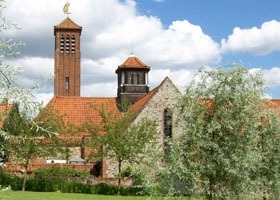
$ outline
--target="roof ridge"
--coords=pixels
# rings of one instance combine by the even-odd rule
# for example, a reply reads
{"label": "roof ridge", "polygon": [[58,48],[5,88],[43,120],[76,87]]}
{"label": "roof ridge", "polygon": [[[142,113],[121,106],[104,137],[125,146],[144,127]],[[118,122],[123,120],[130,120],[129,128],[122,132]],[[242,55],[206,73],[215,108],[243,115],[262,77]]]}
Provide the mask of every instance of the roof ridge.
{"label": "roof ridge", "polygon": [[55,95],[57,96],[53,96],[57,98],[61,98],[76,99],[115,99],[118,97],[98,97],[84,96],[59,96]]}

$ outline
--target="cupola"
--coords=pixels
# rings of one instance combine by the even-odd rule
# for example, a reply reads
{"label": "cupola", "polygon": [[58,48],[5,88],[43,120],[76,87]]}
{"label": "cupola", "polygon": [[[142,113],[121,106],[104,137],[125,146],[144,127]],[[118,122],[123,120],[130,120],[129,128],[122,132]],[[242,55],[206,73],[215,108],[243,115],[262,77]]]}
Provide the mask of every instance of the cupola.
{"label": "cupola", "polygon": [[149,92],[148,72],[150,71],[150,66],[149,66],[145,64],[138,58],[133,54],[131,54],[125,61],[123,64],[119,65],[116,71],[116,73],[118,76],[118,87],[117,94],[118,100],[120,104],[122,103],[122,99],[125,98],[128,102],[132,104],[145,95]]}

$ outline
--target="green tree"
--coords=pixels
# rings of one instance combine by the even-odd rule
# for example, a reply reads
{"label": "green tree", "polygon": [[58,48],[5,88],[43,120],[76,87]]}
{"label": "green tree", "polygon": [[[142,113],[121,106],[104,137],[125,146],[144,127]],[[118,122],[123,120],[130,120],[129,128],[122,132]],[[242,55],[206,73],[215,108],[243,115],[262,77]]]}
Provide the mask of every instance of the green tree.
{"label": "green tree", "polygon": [[25,190],[25,186],[27,177],[28,166],[29,167],[31,159],[35,157],[42,157],[47,155],[51,155],[54,151],[51,150],[58,148],[52,144],[56,141],[54,136],[55,132],[48,127],[40,126],[35,122],[31,122],[27,119],[26,114],[19,111],[18,104],[14,104],[6,118],[3,125],[2,130],[6,132],[9,136],[9,145],[5,145],[12,162],[18,163],[24,167],[24,178],[22,188],[23,192]]}
{"label": "green tree", "polygon": [[[0,43],[0,97],[0,101],[5,104],[9,103],[8,102],[8,99],[14,98],[14,94],[16,94],[18,90],[16,86],[14,91],[14,87],[15,75],[19,73],[20,69],[7,65],[4,64],[5,59],[9,58],[9,57],[17,55],[19,53],[15,50],[24,43],[19,42],[18,43],[9,38],[1,38]],[[0,31],[1,33],[8,29],[17,29],[17,27],[8,20],[2,15],[2,11],[4,10],[5,6],[5,1],[1,0],[0,1],[0,9],[1,13],[0,22]],[[9,136],[6,132],[2,131],[0,133],[1,140],[0,141],[0,156],[1,154],[0,164],[2,167],[3,161],[7,160],[3,157],[5,157],[7,153],[6,145],[7,146]],[[10,105],[7,105],[5,111],[2,110],[1,116],[1,120],[5,119],[5,118],[8,113]]]}
{"label": "green tree", "polygon": [[[257,166],[257,170],[252,173],[252,178],[257,180],[258,187],[262,194],[263,199],[279,199],[280,185],[280,129],[280,124],[279,115],[274,111],[276,110],[266,109],[262,117],[262,124],[259,128],[259,137],[258,148],[261,160]],[[271,107],[275,106],[270,102],[266,102],[266,107]]]}
{"label": "green tree", "polygon": [[[17,77],[22,71],[20,67],[15,67],[4,63],[9,59],[12,58],[19,54],[18,47],[25,45],[21,42],[16,42],[10,38],[2,38],[0,41],[0,100],[7,108],[11,107],[11,109],[6,109],[5,113],[1,113],[1,120],[5,119],[4,126],[0,133],[0,154],[2,155],[8,152],[13,153],[13,157],[23,164],[26,169],[27,169],[30,160],[35,154],[39,155],[38,149],[43,149],[41,144],[43,144],[42,140],[45,138],[50,138],[56,134],[49,129],[41,126],[40,126],[32,120],[41,108],[42,104],[34,100],[34,89],[38,88],[37,84],[26,89],[21,87],[18,83]],[[0,9],[1,13],[0,20],[0,32],[13,29],[17,29],[19,28],[8,20],[1,14],[5,7],[5,1],[0,0]],[[25,174],[23,185],[23,191],[25,187],[26,177],[26,172]],[[46,152],[46,148],[43,150]],[[2,157],[1,161],[3,161]]]}
{"label": "green tree", "polygon": [[4,121],[2,129],[3,131],[11,133],[14,136],[24,135],[24,134],[29,128],[29,121],[25,118],[20,115],[19,107],[18,103],[15,103],[7,114]]}
{"label": "green tree", "polygon": [[[228,69],[224,68],[209,70],[205,68],[200,68],[198,74],[187,88],[178,104],[178,108],[180,112],[178,124],[183,128],[184,133],[179,137],[171,142],[171,151],[169,157],[166,161],[166,170],[163,174],[163,180],[169,182],[161,188],[167,193],[173,195],[191,195],[196,196],[205,194],[207,199],[230,198],[238,197],[242,194],[248,194],[253,191],[252,188],[256,183],[251,174],[256,171],[260,162],[260,154],[258,148],[260,139],[259,128],[262,124],[263,109],[264,85],[261,74],[257,73],[250,73],[246,68],[232,66]],[[280,133],[273,129],[270,133],[275,135]],[[278,130],[279,126],[274,128]]]}
{"label": "green tree", "polygon": [[137,123],[132,123],[135,118],[135,114],[131,111],[126,112],[121,114],[121,117],[119,112],[111,112],[105,104],[99,108],[92,108],[98,110],[101,118],[101,123],[97,124],[90,123],[85,125],[88,132],[92,134],[92,138],[91,143],[92,147],[103,147],[101,152],[96,149],[101,155],[102,157],[105,156],[116,161],[118,170],[118,195],[120,195],[121,185],[121,176],[124,162],[127,165],[135,163],[139,163],[145,156],[145,149],[148,145],[152,145],[156,143],[156,138],[157,134],[155,122],[147,119],[144,119]]}
{"label": "green tree", "polygon": [[6,162],[8,157],[7,146],[9,137],[5,132],[0,130],[0,168],[3,167],[4,162]]}

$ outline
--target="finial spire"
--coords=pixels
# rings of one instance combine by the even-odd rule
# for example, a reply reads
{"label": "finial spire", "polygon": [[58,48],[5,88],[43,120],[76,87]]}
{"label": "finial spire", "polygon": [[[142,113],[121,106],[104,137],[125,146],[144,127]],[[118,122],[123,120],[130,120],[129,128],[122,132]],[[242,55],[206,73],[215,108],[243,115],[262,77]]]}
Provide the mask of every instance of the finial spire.
{"label": "finial spire", "polygon": [[131,48],[131,54],[134,54],[134,43],[132,39]]}
{"label": "finial spire", "polygon": [[132,40],[131,46],[131,50],[130,57],[135,57],[134,50],[134,42]]}
{"label": "finial spire", "polygon": [[63,9],[64,14],[67,14],[67,16],[70,14],[69,9],[70,3],[67,1],[64,6]]}

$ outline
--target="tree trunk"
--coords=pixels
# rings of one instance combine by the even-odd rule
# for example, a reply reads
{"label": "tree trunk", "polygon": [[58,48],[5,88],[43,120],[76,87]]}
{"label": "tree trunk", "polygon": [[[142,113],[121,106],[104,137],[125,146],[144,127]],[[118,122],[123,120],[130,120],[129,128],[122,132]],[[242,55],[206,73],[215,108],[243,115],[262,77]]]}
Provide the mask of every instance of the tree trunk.
{"label": "tree trunk", "polygon": [[29,159],[25,164],[25,171],[23,172],[24,174],[24,178],[22,187],[22,191],[25,191],[26,184],[27,178],[27,172],[29,163]]}
{"label": "tree trunk", "polygon": [[118,196],[120,196],[121,186],[121,173],[122,161],[119,157],[118,164]]}
{"label": "tree trunk", "polygon": [[27,178],[27,170],[25,170],[24,173],[24,178],[22,187],[22,191],[25,191],[26,182]]}

